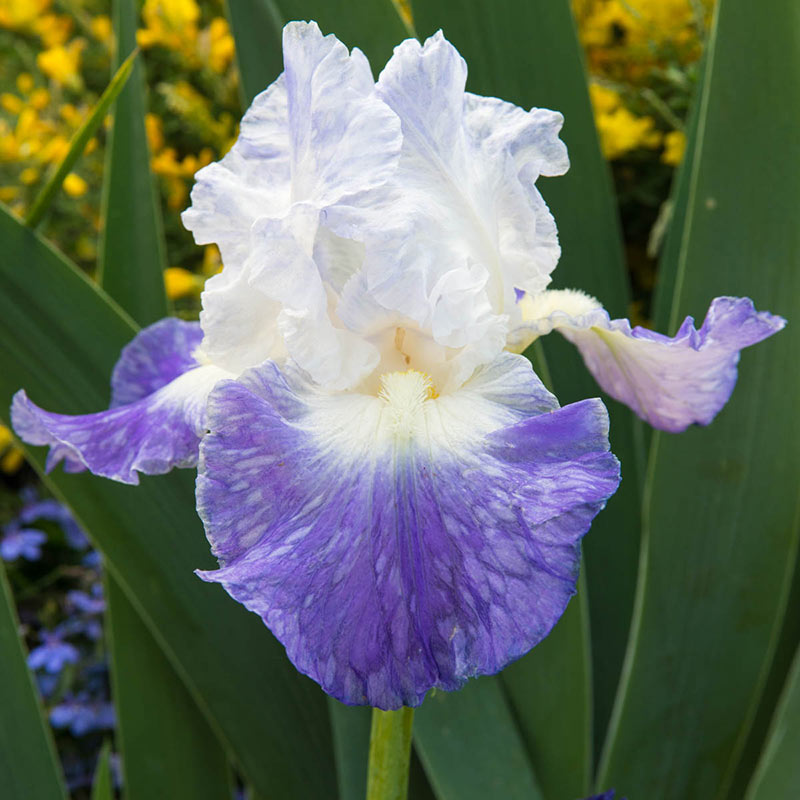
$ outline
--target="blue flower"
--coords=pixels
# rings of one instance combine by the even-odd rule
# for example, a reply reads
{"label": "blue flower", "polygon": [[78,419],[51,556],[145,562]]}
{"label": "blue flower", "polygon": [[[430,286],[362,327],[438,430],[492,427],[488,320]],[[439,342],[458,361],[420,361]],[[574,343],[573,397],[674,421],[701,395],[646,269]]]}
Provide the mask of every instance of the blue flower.
{"label": "blue flower", "polygon": [[65,665],[77,663],[80,658],[80,654],[76,647],[62,639],[62,633],[58,631],[43,631],[40,635],[42,644],[31,650],[28,657],[28,667],[33,670],[42,669],[51,674],[56,674],[62,671]]}
{"label": "blue flower", "polygon": [[569,168],[560,114],[466,93],[466,63],[440,32],[425,42],[403,41],[375,83],[367,59],[310,23],[290,23],[284,30],[284,74],[255,100],[242,121],[239,139],[223,160],[200,171],[184,221],[199,244],[218,243],[226,268],[207,283],[199,324],[167,318],[144,330],[124,349],[112,375],[112,408],[78,418],[43,411],[19,391],[11,416],[18,434],[31,444],[49,445],[48,470],[59,462],[127,483],[180,466],[198,466],[197,507],[220,569],[201,573],[259,615],[285,646],[294,664],[339,700],[388,708],[418,704],[430,688],[456,689],[472,676],[496,672],[547,636],[575,591],[582,537],[619,483],[619,464],[609,451],[606,409],[597,398],[561,407],[518,353],[534,339],[556,329],[577,346],[601,386],[655,426],[672,431],[710,422],[734,388],[739,350],[780,330],[784,320],[756,310],[747,299],[717,298],[699,331],[689,318],[673,338],[631,328],[627,320],[612,320],[597,301],[579,292],[547,290],[560,253],[555,223],[535,184],[540,176],[559,176]]}
{"label": "blue flower", "polygon": [[86,694],[82,693],[74,697],[68,697],[62,702],[52,707],[50,711],[50,722],[56,728],[69,728],[72,734],[79,737],[96,730],[109,730],[114,728],[115,722],[115,715],[113,705],[107,702],[90,700]]}
{"label": "blue flower", "polygon": [[38,530],[19,528],[13,525],[5,527],[3,536],[0,540],[0,556],[6,561],[13,561],[21,557],[31,561],[37,561],[41,556],[41,547],[47,538],[46,534]]}

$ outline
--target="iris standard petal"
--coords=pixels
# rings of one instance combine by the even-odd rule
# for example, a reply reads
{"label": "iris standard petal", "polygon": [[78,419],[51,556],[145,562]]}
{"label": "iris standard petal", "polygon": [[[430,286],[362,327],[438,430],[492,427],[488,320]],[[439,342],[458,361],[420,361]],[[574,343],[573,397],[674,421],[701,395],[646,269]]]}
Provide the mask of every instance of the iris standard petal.
{"label": "iris standard petal", "polygon": [[88,469],[96,474],[126,483],[138,484],[138,473],[161,474],[175,467],[193,466],[197,461],[199,440],[204,430],[205,406],[208,394],[219,379],[232,377],[230,373],[211,365],[199,366],[193,356],[199,336],[197,324],[167,319],[145,328],[124,350],[112,376],[112,406],[109,410],[86,415],[63,415],[45,411],[30,401],[23,389],[14,396],[11,411],[12,424],[18,435],[29,444],[50,446],[46,467],[49,472],[63,459],[65,471],[73,472]]}
{"label": "iris standard petal", "polygon": [[[568,166],[565,147],[558,137],[562,115],[537,108],[529,112],[492,98],[482,98],[465,92],[467,66],[454,47],[438,32],[423,44],[411,39],[400,44],[378,79],[378,93],[402,121],[403,143],[398,171],[390,184],[397,187],[397,199],[383,219],[383,236],[367,237],[367,266],[370,289],[382,304],[426,325],[425,313],[439,311],[431,291],[450,270],[473,271],[476,266],[485,272],[485,296],[498,316],[514,310],[514,285],[532,292],[545,289],[560,252],[554,221],[534,184],[539,174],[561,174]],[[451,315],[449,327],[470,327],[472,320],[462,314]]]}
{"label": "iris standard petal", "polygon": [[389,708],[419,704],[429,688],[457,689],[468,677],[496,672],[544,638],[563,612],[575,589],[580,539],[619,482],[618,462],[608,451],[606,411],[599,400],[589,400],[560,409],[522,357],[506,354],[481,369],[457,393],[435,398],[425,375],[413,371],[384,375],[381,396],[323,393],[306,382],[298,373],[268,363],[216,388],[209,397],[209,434],[202,440],[197,505],[220,570],[198,573],[206,580],[220,582],[234,598],[258,614],[284,644],[293,663],[343,702]]}
{"label": "iris standard petal", "polygon": [[560,290],[521,299],[527,337],[518,338],[517,346],[556,329],[578,348],[588,368],[602,388],[611,396],[629,406],[635,413],[655,427],[670,432],[681,432],[692,424],[708,425],[730,398],[737,379],[737,366],[741,350],[770,336],[783,328],[787,321],[767,312],[757,312],[749,298],[720,297],[713,300],[701,327],[697,330],[692,317],[687,317],[673,338],[637,326],[632,328],[626,319],[612,320],[596,300],[576,291]]}
{"label": "iris standard petal", "polygon": [[[375,192],[396,170],[402,139],[398,117],[378,98],[369,65],[360,50],[350,51],[332,35],[323,36],[315,22],[287,24],[283,33],[284,73],[268,90],[257,97],[243,119],[239,139],[223,160],[198,172],[191,206],[182,218],[199,243],[217,242],[226,265],[222,277],[209,282],[202,296],[204,349],[219,365],[234,372],[288,352],[319,381],[334,375],[334,385],[349,385],[350,375],[368,370],[361,351],[356,353],[328,320],[328,303],[326,246],[338,241],[332,231],[354,236]],[[328,335],[340,341],[341,361],[315,355],[307,344],[308,339]],[[292,315],[291,325],[278,327],[278,318],[284,309]]]}

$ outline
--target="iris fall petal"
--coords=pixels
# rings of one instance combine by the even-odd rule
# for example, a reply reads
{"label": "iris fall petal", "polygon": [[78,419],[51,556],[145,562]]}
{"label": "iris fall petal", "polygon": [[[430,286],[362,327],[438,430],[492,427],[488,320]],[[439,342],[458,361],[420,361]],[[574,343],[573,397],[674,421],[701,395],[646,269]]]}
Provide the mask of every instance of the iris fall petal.
{"label": "iris fall petal", "polygon": [[468,677],[497,672],[547,635],[575,591],[580,539],[619,482],[618,462],[608,451],[606,411],[598,399],[560,409],[523,358],[507,354],[479,370],[457,393],[436,398],[424,376],[412,371],[386,375],[380,397],[322,393],[297,373],[268,363],[216,388],[209,398],[209,433],[202,442],[197,505],[221,569],[200,576],[219,583],[235,598],[260,615],[285,646],[294,664],[342,702],[390,708],[420,703],[429,688],[457,689]]}
{"label": "iris fall petal", "polygon": [[194,466],[197,461],[199,441],[204,429],[206,398],[216,382],[231,375],[215,366],[199,366],[192,356],[199,340],[199,324],[166,318],[143,330],[123,351],[112,377],[112,406],[108,411],[76,416],[50,413],[35,405],[22,389],[14,396],[11,413],[13,425],[18,435],[29,444],[50,446],[46,467],[49,472],[63,459],[65,471],[76,472],[87,468],[95,474],[131,484],[139,483],[137,472],[160,475],[174,467]]}

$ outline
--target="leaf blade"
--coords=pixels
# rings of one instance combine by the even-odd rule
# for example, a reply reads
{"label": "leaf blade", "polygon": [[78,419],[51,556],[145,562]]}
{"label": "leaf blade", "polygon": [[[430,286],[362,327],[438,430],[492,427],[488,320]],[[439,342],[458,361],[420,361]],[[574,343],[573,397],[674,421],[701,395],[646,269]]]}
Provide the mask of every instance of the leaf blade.
{"label": "leaf blade", "polygon": [[231,795],[230,777],[226,755],[192,698],[115,579],[109,575],[106,581],[106,595],[114,704],[117,711],[117,742],[121,753],[126,799],[141,800],[160,796],[189,800],[216,800]]}
{"label": "leaf blade", "polygon": [[[129,80],[116,101],[107,148],[102,205],[103,226],[98,261],[98,280],[108,294],[122,304],[140,325],[146,326],[167,315],[167,305],[163,277],[167,259],[159,207],[150,165],[150,156],[144,122],[146,107],[143,65],[140,59],[133,66]],[[130,0],[117,0],[114,4],[114,28],[116,44],[112,70],[121,58],[135,51],[135,33],[137,25],[137,6]]]}
{"label": "leaf blade", "polygon": [[51,732],[43,714],[40,700],[27,666],[24,648],[18,633],[19,626],[12,594],[8,582],[4,563],[0,559],[0,651],[3,655],[2,678],[0,682],[0,706],[3,710],[3,723],[0,727],[0,783],[3,787],[4,796],[12,800],[26,800],[32,797],[67,799],[66,789]]}
{"label": "leaf blade", "polygon": [[[414,744],[438,800],[482,800],[488,797],[501,797],[507,800],[541,800],[542,795],[530,765],[525,747],[515,725],[499,681],[496,677],[490,676],[471,681],[457,693],[435,692],[427,697],[415,715]],[[480,754],[480,758],[464,759],[464,754]]]}
{"label": "leaf blade", "polygon": [[800,793],[800,762],[797,758],[797,754],[800,749],[800,650],[795,659],[773,719],[767,742],[745,796],[745,800],[771,800],[775,798],[788,798],[796,796]]}
{"label": "leaf blade", "polygon": [[[674,436],[655,434],[648,479],[646,548],[637,602],[636,633],[627,657],[626,680],[617,699],[613,728],[598,785],[615,785],[634,796],[645,791],[650,798],[704,798],[725,796],[769,670],[783,618],[798,541],[796,491],[800,466],[796,444],[800,435],[791,405],[800,385],[791,357],[798,347],[797,330],[791,325],[779,335],[742,356],[737,387],[730,402],[709,428]],[[792,210],[800,196],[800,167],[786,155],[794,152],[800,90],[800,10],[780,0],[773,0],[756,8],[738,0],[720,0],[707,55],[685,218],[667,280],[674,288],[671,323],[687,312],[701,313],[715,294],[752,296],[757,306],[793,318],[800,312],[800,240]],[[786,109],[786,120],[771,119],[774,108]],[[763,55],[741,62],[743,48]],[[749,166],[754,152],[760,156],[757,170]],[[659,730],[658,751],[651,732]]]}

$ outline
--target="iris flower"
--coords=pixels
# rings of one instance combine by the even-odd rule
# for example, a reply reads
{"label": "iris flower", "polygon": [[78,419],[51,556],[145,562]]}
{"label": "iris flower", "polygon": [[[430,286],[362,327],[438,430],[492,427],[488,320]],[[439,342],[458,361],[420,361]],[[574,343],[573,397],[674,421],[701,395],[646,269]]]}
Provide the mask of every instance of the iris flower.
{"label": "iris flower", "polygon": [[560,254],[555,223],[535,184],[540,176],[561,176],[569,167],[560,114],[465,92],[467,65],[442,34],[401,43],[375,83],[366,57],[308,23],[289,23],[283,33],[284,72],[246,111],[237,143],[223,159],[200,170],[184,220],[199,244],[217,243],[225,269],[206,284],[199,324],[168,318],[144,330],[124,349],[112,377],[112,405],[106,412],[74,417],[45,412],[19,392],[12,407],[15,429],[31,444],[49,445],[48,469],[59,462],[127,483],[180,466],[198,466],[197,506],[220,569],[200,573],[263,618],[296,666],[342,702],[388,708],[419,704],[429,688],[457,689],[468,677],[496,672],[547,636],[575,590],[581,539],[619,482],[619,463],[609,451],[607,412],[598,398],[561,407],[519,353],[534,339],[556,329],[576,345],[601,386],[655,426],[672,431],[710,422],[732,392],[740,349],[779,330],[783,320],[755,310],[749,299],[717,298],[699,331],[689,318],[672,339],[610,319],[598,302],[582,293],[546,290]]}

